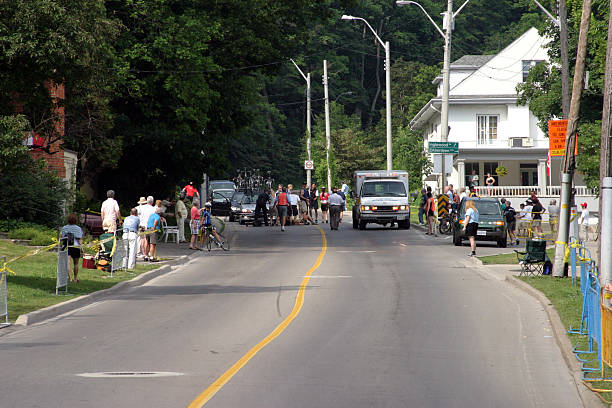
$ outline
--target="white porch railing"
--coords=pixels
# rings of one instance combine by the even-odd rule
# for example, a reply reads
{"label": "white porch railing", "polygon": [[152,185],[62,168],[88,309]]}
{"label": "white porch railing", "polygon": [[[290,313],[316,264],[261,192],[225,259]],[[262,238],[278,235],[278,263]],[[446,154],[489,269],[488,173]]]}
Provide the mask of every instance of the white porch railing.
{"label": "white porch railing", "polygon": [[[560,196],[561,186],[547,186],[545,192],[542,192],[538,186],[480,186],[476,188],[480,195],[496,197],[507,197],[530,196],[532,191],[535,191],[538,196],[551,197]],[[589,196],[594,195],[593,191],[585,186],[576,186],[576,195],[583,196]]]}

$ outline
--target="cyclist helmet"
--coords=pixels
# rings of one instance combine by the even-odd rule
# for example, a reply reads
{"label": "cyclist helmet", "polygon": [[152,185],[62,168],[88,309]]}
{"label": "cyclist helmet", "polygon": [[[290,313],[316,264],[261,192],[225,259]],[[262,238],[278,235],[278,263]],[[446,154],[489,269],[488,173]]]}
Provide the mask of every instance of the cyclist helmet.
{"label": "cyclist helmet", "polygon": [[211,204],[210,202],[206,202],[205,204],[205,208],[211,208]]}

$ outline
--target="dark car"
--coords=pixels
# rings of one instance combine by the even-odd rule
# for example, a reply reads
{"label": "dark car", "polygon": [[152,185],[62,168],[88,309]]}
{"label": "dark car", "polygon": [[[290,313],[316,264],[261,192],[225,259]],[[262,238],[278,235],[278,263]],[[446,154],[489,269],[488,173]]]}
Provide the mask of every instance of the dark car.
{"label": "dark car", "polygon": [[230,201],[231,203],[231,208],[229,218],[229,222],[233,222],[238,220],[238,215],[240,211],[240,202],[245,193],[241,191],[235,191]]}
{"label": "dark car", "polygon": [[230,215],[231,211],[231,200],[234,190],[217,190],[212,193],[210,203],[211,201],[211,209],[212,215],[225,216]]}
{"label": "dark car", "polygon": [[457,246],[461,246],[463,240],[468,238],[464,235],[463,224],[465,219],[466,205],[466,201],[474,201],[477,210],[479,214],[478,230],[476,240],[485,241],[496,241],[498,246],[504,248],[507,246],[507,226],[503,214],[499,200],[495,198],[485,198],[473,197],[463,199],[460,205],[458,217],[453,226],[453,243]]}
{"label": "dark car", "polygon": [[220,190],[236,190],[236,186],[235,186],[234,182],[233,182],[229,180],[213,180],[209,182],[209,195],[212,195],[213,192]]}

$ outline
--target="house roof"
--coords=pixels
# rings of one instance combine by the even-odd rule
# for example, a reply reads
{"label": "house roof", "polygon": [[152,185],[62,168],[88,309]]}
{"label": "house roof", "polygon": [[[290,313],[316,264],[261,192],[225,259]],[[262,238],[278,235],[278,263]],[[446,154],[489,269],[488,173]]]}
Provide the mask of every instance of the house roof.
{"label": "house roof", "polygon": [[465,55],[451,63],[451,68],[464,67],[471,67],[478,68],[482,66],[491,60],[496,55]]}

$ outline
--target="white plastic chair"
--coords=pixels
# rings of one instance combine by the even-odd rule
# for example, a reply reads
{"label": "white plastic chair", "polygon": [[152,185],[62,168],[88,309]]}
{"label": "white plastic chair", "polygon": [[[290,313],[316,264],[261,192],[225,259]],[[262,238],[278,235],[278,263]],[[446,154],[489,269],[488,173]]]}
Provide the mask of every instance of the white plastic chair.
{"label": "white plastic chair", "polygon": [[166,221],[163,218],[161,221],[162,230],[162,234],[163,234],[162,238],[167,244],[169,235],[173,235],[175,237],[175,241],[178,245],[179,243],[179,231],[178,226],[168,226]]}

